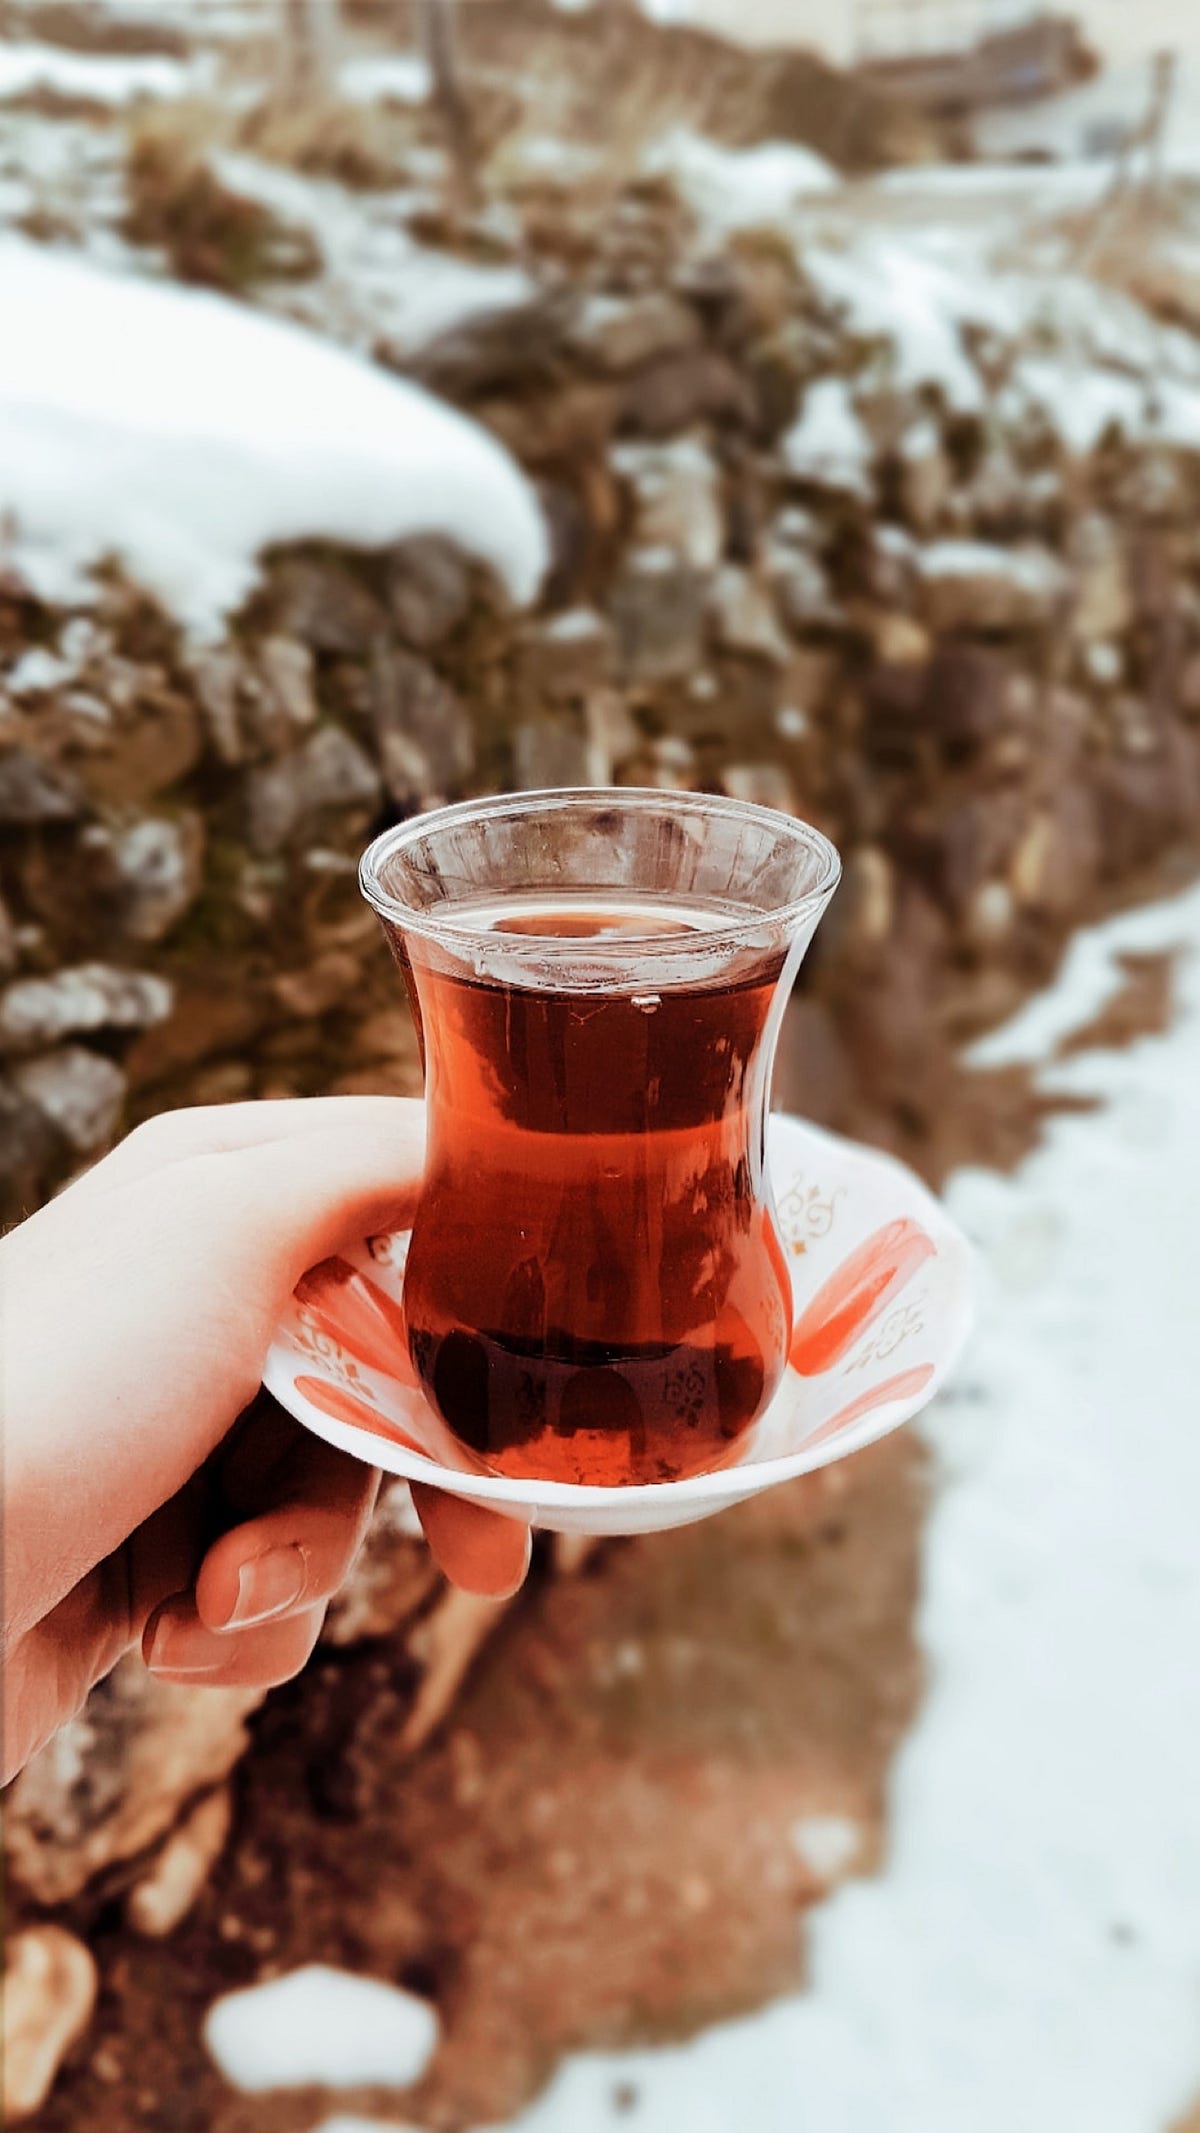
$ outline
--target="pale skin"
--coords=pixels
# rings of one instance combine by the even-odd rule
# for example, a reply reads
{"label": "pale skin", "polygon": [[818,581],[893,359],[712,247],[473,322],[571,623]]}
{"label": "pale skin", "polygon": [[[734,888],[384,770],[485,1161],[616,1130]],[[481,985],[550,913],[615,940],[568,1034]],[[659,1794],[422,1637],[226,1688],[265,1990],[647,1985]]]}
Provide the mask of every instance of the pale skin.
{"label": "pale skin", "polygon": [[[133,1646],[160,1678],[180,1683],[274,1685],[296,1674],[312,1652],[328,1601],[348,1572],[366,1531],[380,1481],[377,1472],[324,1445],[262,1401],[248,1417],[273,1327],[300,1274],[357,1237],[412,1219],[422,1170],[424,1116],[421,1104],[386,1098],[336,1098],[175,1111],[148,1122],[58,1198],[0,1240],[0,1414],[4,1444],[4,1780],[80,1707],[91,1687]],[[419,1484],[412,1491],[429,1546],[448,1577],[468,1590],[502,1597],[521,1585],[530,1555],[526,1528]]]}

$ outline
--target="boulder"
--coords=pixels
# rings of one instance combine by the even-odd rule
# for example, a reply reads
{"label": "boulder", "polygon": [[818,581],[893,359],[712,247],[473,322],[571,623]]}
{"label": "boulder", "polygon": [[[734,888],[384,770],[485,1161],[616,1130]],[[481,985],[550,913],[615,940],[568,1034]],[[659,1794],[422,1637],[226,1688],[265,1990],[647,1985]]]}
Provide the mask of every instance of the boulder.
{"label": "boulder", "polygon": [[96,962],[61,970],[50,976],[16,979],[0,996],[0,1053],[30,1050],[80,1033],[141,1030],[168,1019],[173,1003],[173,989],[164,977]]}
{"label": "boulder", "polygon": [[467,782],[475,765],[475,739],[471,719],[459,696],[423,659],[383,641],[375,647],[369,683],[371,716],[383,782],[391,799],[405,805],[453,794]]}
{"label": "boulder", "polygon": [[755,409],[752,385],[728,358],[715,350],[701,346],[661,359],[627,376],[618,406],[618,426],[629,435],[666,439],[706,422],[729,423],[748,428],[753,424]]}
{"label": "boulder", "polygon": [[66,771],[43,760],[24,746],[11,746],[0,752],[0,826],[50,825],[68,822],[76,818],[82,810],[82,796],[77,781]]}
{"label": "boulder", "polygon": [[468,617],[473,590],[471,567],[459,548],[442,536],[417,536],[397,544],[390,553],[386,573],[386,594],[389,612],[402,639],[417,651],[429,651],[445,643]]}
{"label": "boulder", "polygon": [[695,346],[701,337],[696,313],[665,291],[653,291],[627,298],[593,295],[585,300],[570,332],[570,345],[581,356],[609,374],[622,374]]}
{"label": "boulder", "polygon": [[605,617],[592,607],[578,606],[532,622],[523,633],[520,644],[520,675],[522,688],[534,699],[568,703],[583,699],[590,692],[603,688],[610,678],[613,662],[612,630]]}
{"label": "boulder", "polygon": [[227,767],[238,767],[244,759],[245,745],[240,701],[243,689],[245,670],[241,656],[233,646],[205,646],[193,652],[188,671],[196,696],[207,741],[218,762]]}
{"label": "boulder", "polygon": [[246,781],[245,794],[248,836],[255,851],[265,854],[278,852],[328,809],[374,810],[383,796],[378,771],[362,749],[336,724],[320,727],[302,747],[272,763],[255,769]]}
{"label": "boulder", "polygon": [[271,754],[282,753],[315,725],[318,713],[314,681],[314,659],[311,647],[294,637],[279,633],[264,639],[258,648],[255,685],[248,693],[247,718],[257,745]]}
{"label": "boulder", "polygon": [[611,607],[621,671],[628,681],[659,681],[687,678],[702,664],[708,587],[705,576],[665,547],[633,548],[613,589]]}
{"label": "boulder", "polygon": [[717,574],[710,588],[708,601],[710,622],[714,638],[721,649],[781,666],[786,664],[790,656],[790,645],[778,622],[768,593],[749,570],[735,564],[726,564]]}
{"label": "boulder", "polygon": [[105,836],[114,885],[119,902],[119,925],[126,938],[141,943],[154,943],[169,935],[195,904],[202,883],[205,837],[203,816],[190,809],[174,816],[144,817],[116,833],[99,832]]}
{"label": "boulder", "polygon": [[224,1847],[232,1822],[232,1800],[229,1785],[223,1785],[205,1795],[180,1823],[159,1852],[147,1872],[130,1891],[125,1913],[134,1931],[150,1939],[164,1938],[175,1930],[198,1899]]}
{"label": "boulder", "polygon": [[902,438],[896,452],[897,478],[901,506],[907,523],[921,536],[932,534],[942,516],[952,485],[952,470],[943,448],[938,430],[931,420],[925,419],[915,424]]}
{"label": "boulder", "polygon": [[918,552],[917,562],[923,611],[930,626],[939,633],[966,632],[1009,634],[1047,628],[1064,609],[1070,582],[1062,564],[1047,551],[1036,548],[1009,550],[985,542],[949,540],[933,543]]}
{"label": "boulder", "polygon": [[91,1154],[111,1142],[119,1122],[127,1086],[125,1074],[112,1060],[79,1045],[70,1045],[23,1061],[9,1071],[13,1089],[79,1154]]}
{"label": "boulder", "polygon": [[567,723],[546,718],[522,721],[516,727],[512,735],[513,789],[524,791],[585,785],[592,782],[593,757],[586,734]]}
{"label": "boulder", "polygon": [[5,2126],[21,2125],[38,2113],[49,2095],[63,2061],[89,2026],[97,1997],[98,1975],[93,1955],[78,1938],[59,1925],[42,1922],[15,1935],[5,1950],[3,2009],[3,2118]]}
{"label": "boulder", "polygon": [[1135,615],[1123,544],[1113,522],[1098,512],[1085,515],[1074,527],[1069,554],[1075,581],[1075,598],[1071,626],[1076,637],[1087,642],[1118,638],[1130,627]]}
{"label": "boulder", "polygon": [[331,560],[291,556],[277,563],[272,573],[272,604],[277,630],[319,652],[357,656],[367,653],[376,637],[386,629],[386,614],[364,585],[343,566]]}
{"label": "boulder", "polygon": [[724,551],[725,525],[719,468],[705,443],[694,437],[680,437],[661,445],[621,444],[612,453],[613,469],[632,487],[636,501],[636,537],[647,548],[668,550],[698,572],[715,570]]}

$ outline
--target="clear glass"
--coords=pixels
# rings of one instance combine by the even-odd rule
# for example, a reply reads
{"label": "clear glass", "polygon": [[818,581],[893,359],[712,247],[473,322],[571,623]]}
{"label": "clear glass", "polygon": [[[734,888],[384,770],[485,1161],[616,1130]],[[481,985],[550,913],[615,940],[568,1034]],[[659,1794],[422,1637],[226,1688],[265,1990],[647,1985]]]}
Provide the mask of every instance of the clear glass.
{"label": "clear glass", "polygon": [[429,1399],[458,1438],[490,1469],[506,1475],[613,1485],[678,1479],[731,1461],[783,1375],[790,1336],[792,1294],[766,1173],[765,1141],[772,1063],[782,1015],[799,964],[840,874],[837,852],[814,828],[764,808],[704,795],[588,788],[473,801],[419,817],[379,837],[362,860],[361,881],[405,976],[421,1040],[428,1111],[427,1170],[406,1266],[404,1300],[411,1356]]}

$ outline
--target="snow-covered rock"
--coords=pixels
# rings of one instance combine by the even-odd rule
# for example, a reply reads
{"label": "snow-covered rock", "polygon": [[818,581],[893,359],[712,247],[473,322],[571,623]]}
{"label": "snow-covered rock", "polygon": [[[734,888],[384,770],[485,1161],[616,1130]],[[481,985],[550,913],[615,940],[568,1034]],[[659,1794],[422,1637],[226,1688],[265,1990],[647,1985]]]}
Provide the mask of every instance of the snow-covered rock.
{"label": "snow-covered rock", "polygon": [[16,523],[9,555],[48,598],[78,596],[83,573],[102,556],[115,553],[199,635],[213,630],[254,584],[258,552],[268,543],[315,535],[371,547],[417,533],[442,533],[493,567],[518,602],[533,597],[546,564],[546,532],[534,493],[508,454],[482,430],[423,391],[295,327],[214,296],[103,272],[79,260],[10,238],[0,242],[0,515]]}

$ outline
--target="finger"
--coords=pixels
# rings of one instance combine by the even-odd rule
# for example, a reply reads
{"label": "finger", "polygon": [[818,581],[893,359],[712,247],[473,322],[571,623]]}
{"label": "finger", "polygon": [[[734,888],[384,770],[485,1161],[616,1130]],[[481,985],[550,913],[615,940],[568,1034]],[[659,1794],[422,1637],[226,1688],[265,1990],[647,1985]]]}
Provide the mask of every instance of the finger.
{"label": "finger", "polygon": [[526,1577],[531,1555],[531,1536],[529,1526],[415,1480],[410,1486],[414,1505],[431,1552],[449,1581],[467,1592],[494,1597],[507,1597],[518,1590]]}
{"label": "finger", "polygon": [[288,1141],[333,1127],[386,1136],[394,1128],[396,1108],[416,1113],[423,1108],[415,1100],[383,1097],[331,1097],[323,1098],[254,1101],[182,1107],[159,1113],[129,1133],[122,1142],[69,1189],[73,1199],[98,1187],[127,1182],[198,1155],[228,1153],[277,1141]]}
{"label": "finger", "polygon": [[[207,1551],[196,1578],[195,1597],[198,1617],[209,1630],[228,1633],[304,1611],[331,1598],[344,1581],[365,1538],[381,1480],[377,1471],[308,1437],[302,1437],[283,1470],[276,1468],[285,1500],[222,1534]],[[270,1470],[262,1481],[271,1487]]]}
{"label": "finger", "polygon": [[149,1621],[142,1641],[146,1664],[158,1679],[189,1685],[273,1687],[293,1677],[307,1662],[317,1641],[325,1613],[324,1603],[239,1631],[213,1632],[201,1622],[191,1595],[180,1595],[166,1602]]}

